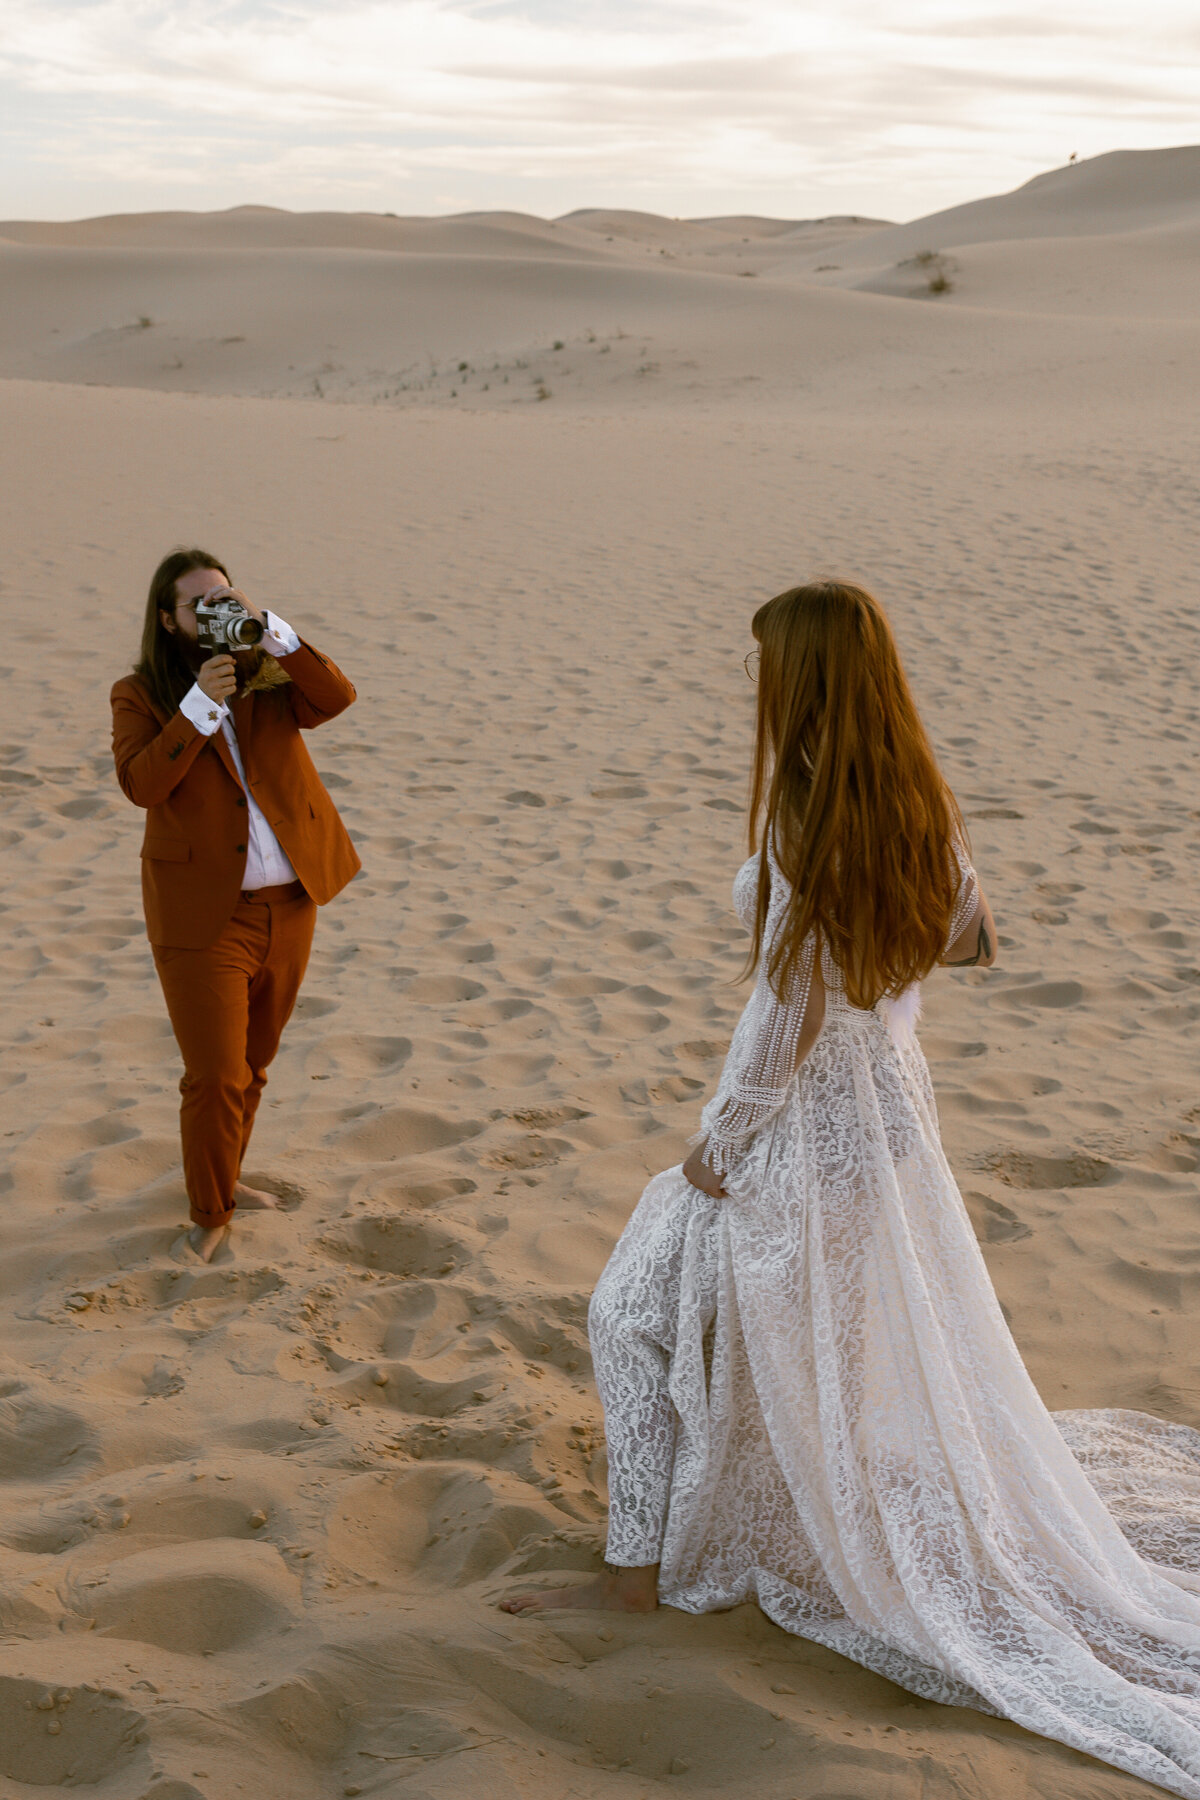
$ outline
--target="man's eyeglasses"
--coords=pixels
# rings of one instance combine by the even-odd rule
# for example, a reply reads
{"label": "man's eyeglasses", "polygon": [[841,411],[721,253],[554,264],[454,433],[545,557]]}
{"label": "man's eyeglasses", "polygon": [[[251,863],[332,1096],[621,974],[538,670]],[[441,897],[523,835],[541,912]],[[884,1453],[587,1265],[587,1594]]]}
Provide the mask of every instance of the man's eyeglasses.
{"label": "man's eyeglasses", "polygon": [[749,679],[753,682],[757,682],[761,655],[760,650],[754,649],[744,659],[744,668]]}

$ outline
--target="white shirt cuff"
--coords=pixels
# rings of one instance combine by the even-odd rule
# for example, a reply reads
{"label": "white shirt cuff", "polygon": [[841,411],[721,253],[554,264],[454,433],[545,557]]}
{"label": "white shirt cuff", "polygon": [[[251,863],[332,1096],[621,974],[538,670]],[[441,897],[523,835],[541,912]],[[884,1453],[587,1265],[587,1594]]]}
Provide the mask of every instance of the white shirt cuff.
{"label": "white shirt cuff", "polygon": [[202,691],[198,683],[194,683],[180,702],[180,709],[199,732],[206,736],[214,735],[228,714],[228,709],[224,702],[214,701]]}
{"label": "white shirt cuff", "polygon": [[292,628],[277,614],[263,609],[263,615],[267,625],[267,630],[261,642],[261,648],[276,657],[293,653],[301,647],[301,640]]}

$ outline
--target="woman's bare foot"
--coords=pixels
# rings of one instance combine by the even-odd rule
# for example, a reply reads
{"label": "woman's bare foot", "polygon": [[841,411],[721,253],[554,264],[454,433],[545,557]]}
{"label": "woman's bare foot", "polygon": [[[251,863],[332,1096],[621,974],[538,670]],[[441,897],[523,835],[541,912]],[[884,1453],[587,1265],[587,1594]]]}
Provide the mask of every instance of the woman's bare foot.
{"label": "woman's bare foot", "polygon": [[535,1613],[563,1609],[587,1609],[637,1613],[651,1612],[657,1608],[657,1565],[634,1567],[614,1567],[606,1565],[604,1572],[592,1581],[562,1589],[512,1595],[500,1602],[500,1609],[515,1614]]}
{"label": "woman's bare foot", "polygon": [[282,1204],[277,1196],[265,1190],[258,1190],[239,1181],[235,1183],[234,1197],[238,1207],[247,1210],[279,1210]]}
{"label": "woman's bare foot", "polygon": [[225,1238],[229,1229],[227,1225],[211,1228],[197,1224],[188,1232],[188,1241],[195,1253],[206,1263],[211,1262],[216,1251]]}

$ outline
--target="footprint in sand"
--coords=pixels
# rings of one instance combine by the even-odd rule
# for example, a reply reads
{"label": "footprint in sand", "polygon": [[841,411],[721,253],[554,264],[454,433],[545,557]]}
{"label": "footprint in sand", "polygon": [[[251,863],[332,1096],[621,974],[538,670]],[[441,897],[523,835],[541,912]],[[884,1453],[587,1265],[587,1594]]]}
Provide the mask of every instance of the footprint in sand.
{"label": "footprint in sand", "polygon": [[951,1039],[932,1032],[923,1032],[921,1038],[922,1047],[928,1059],[932,1062],[980,1057],[987,1055],[988,1045],[980,1040],[970,1041]]}
{"label": "footprint in sand", "polygon": [[478,1370],[463,1366],[464,1358],[451,1352],[447,1357],[418,1365],[404,1361],[380,1359],[373,1367],[356,1369],[338,1388],[339,1394],[370,1402],[381,1408],[426,1420],[443,1420],[483,1404],[488,1396],[481,1387]]}
{"label": "footprint in sand", "polygon": [[132,1484],[115,1490],[109,1475],[93,1480],[62,1499],[43,1505],[33,1505],[10,1518],[2,1540],[11,1547],[39,1556],[54,1556],[100,1535],[121,1533],[121,1546],[150,1548],[146,1540],[184,1544],[202,1540],[256,1539],[265,1528],[291,1527],[287,1499],[276,1489],[274,1468],[263,1469],[260,1462],[255,1468],[240,1467],[234,1479],[224,1479],[224,1472],[193,1468],[191,1473],[127,1472]]}
{"label": "footprint in sand", "polygon": [[1179,1258],[1170,1262],[1153,1262],[1149,1259],[1133,1260],[1118,1255],[1113,1257],[1106,1272],[1117,1280],[1121,1286],[1137,1295],[1139,1305],[1153,1300],[1158,1307],[1194,1315],[1200,1290],[1200,1267],[1186,1265],[1190,1261],[1194,1266],[1197,1254],[1190,1244],[1179,1245]]}
{"label": "footprint in sand", "polygon": [[997,988],[995,992],[995,1002],[1002,1006],[1015,1009],[1030,1007],[1045,1009],[1069,1008],[1079,1005],[1085,996],[1085,988],[1074,980],[1028,982]]}
{"label": "footprint in sand", "polygon": [[482,1166],[493,1170],[520,1172],[553,1166],[563,1158],[575,1153],[577,1147],[566,1139],[530,1134],[521,1138],[512,1140],[480,1156],[479,1161]]}
{"label": "footprint in sand", "polygon": [[369,1175],[363,1177],[352,1191],[350,1197],[386,1202],[391,1201],[401,1208],[425,1208],[469,1195],[477,1190],[477,1182],[465,1176],[443,1176],[415,1182],[402,1179]]}
{"label": "footprint in sand", "polygon": [[71,1288],[63,1295],[54,1295],[45,1305],[45,1316],[54,1318],[61,1307],[74,1316],[77,1325],[89,1330],[124,1327],[132,1321],[130,1315],[173,1305],[187,1291],[182,1269],[159,1269],[134,1270],[101,1282],[87,1282]]}
{"label": "footprint in sand", "polygon": [[521,1108],[510,1111],[507,1116],[515,1122],[532,1130],[544,1129],[549,1126],[569,1124],[593,1116],[588,1112],[569,1103],[539,1108]]}
{"label": "footprint in sand", "polygon": [[531,1534],[544,1538],[553,1513],[540,1509],[527,1484],[506,1472],[465,1470],[457,1465],[428,1463],[391,1477],[368,1476],[344,1486],[328,1526],[327,1540],[329,1556],[364,1577],[390,1583],[401,1577],[419,1577],[437,1588],[464,1586],[498,1569]]}
{"label": "footprint in sand", "polygon": [[[386,1674],[392,1674],[391,1684],[377,1697],[367,1686],[368,1657],[344,1663],[335,1655],[318,1652],[311,1663],[226,1708],[226,1717],[238,1735],[285,1747],[289,1758],[298,1760],[277,1783],[290,1794],[365,1795],[376,1791],[368,1769],[352,1759],[351,1768],[363,1781],[334,1781],[330,1765],[348,1754],[352,1757],[370,1731],[363,1732],[363,1714],[372,1715],[378,1701],[382,1701],[393,1734],[403,1729],[405,1744],[409,1739],[407,1708],[402,1728],[395,1700],[397,1681],[385,1662]],[[159,1800],[158,1789],[151,1789],[144,1800]],[[187,1789],[187,1796],[205,1800],[198,1790]],[[385,1749],[379,1760],[386,1765],[388,1753]],[[407,1756],[400,1767],[408,1767]]]}
{"label": "footprint in sand", "polygon": [[60,1163],[140,1137],[139,1129],[119,1112],[111,1112],[79,1124],[64,1124],[58,1121],[39,1127],[25,1141],[26,1152],[46,1155]]}
{"label": "footprint in sand", "polygon": [[171,1322],[177,1329],[206,1331],[243,1313],[258,1300],[278,1292],[286,1286],[283,1276],[271,1268],[247,1269],[239,1267],[224,1269],[207,1267],[191,1277],[171,1316]]}
{"label": "footprint in sand", "polygon": [[[192,1268],[136,1270],[99,1284],[82,1286],[70,1290],[61,1303],[81,1327],[88,1330],[126,1329],[141,1311],[169,1312],[173,1326],[186,1329],[206,1329],[243,1311],[259,1299],[278,1291],[284,1284],[282,1276],[272,1268],[214,1267],[195,1262]],[[55,1316],[57,1302],[48,1315]]]}
{"label": "footprint in sand", "polygon": [[345,1033],[326,1036],[307,1057],[305,1067],[308,1075],[323,1078],[334,1076],[366,1078],[391,1075],[404,1066],[412,1054],[412,1042],[409,1038]]}
{"label": "footprint in sand", "polygon": [[392,1107],[360,1112],[353,1122],[331,1133],[328,1141],[335,1142],[339,1149],[355,1160],[375,1162],[388,1161],[451,1147],[478,1134],[483,1128],[480,1122],[473,1120],[454,1120],[437,1113],[414,1107]]}
{"label": "footprint in sand", "polygon": [[299,1612],[300,1586],[273,1544],[225,1538],[137,1551],[114,1566],[103,1585],[75,1591],[75,1611],[93,1620],[96,1634],[156,1645],[173,1653],[200,1657],[238,1648],[290,1626]]}
{"label": "footprint in sand", "polygon": [[995,1153],[985,1158],[981,1166],[1007,1186],[1032,1190],[1058,1190],[1099,1186],[1119,1179],[1119,1172],[1106,1160],[1079,1152],[1063,1156],[1043,1156],[1016,1150]]}
{"label": "footprint in sand", "polygon": [[698,1061],[709,1062],[724,1054],[727,1048],[727,1042],[719,1040],[698,1039],[682,1042],[675,1046],[676,1054]]}
{"label": "footprint in sand", "polygon": [[296,1021],[305,1023],[323,1018],[338,1010],[339,1002],[316,995],[302,993],[296,1004],[293,1017]]}
{"label": "footprint in sand", "polygon": [[482,984],[457,975],[434,973],[413,978],[405,990],[405,998],[410,1001],[437,1006],[455,1004],[480,998],[488,991]]}
{"label": "footprint in sand", "polygon": [[980,1242],[991,1244],[1017,1241],[1030,1237],[1033,1231],[1012,1209],[991,1197],[976,1191],[965,1191],[963,1196],[976,1236]]}
{"label": "footprint in sand", "polygon": [[587,1300],[579,1295],[542,1296],[537,1304],[508,1303],[501,1307],[493,1321],[497,1330],[529,1363],[558,1369],[575,1381],[590,1378],[591,1360],[587,1337]]}
{"label": "footprint in sand", "polygon": [[[339,1377],[338,1392],[376,1406],[429,1419],[442,1419],[485,1403],[500,1390],[496,1387],[495,1346],[472,1337],[472,1296],[440,1283],[414,1282],[373,1295],[341,1316],[327,1335],[326,1355]],[[493,1365],[480,1368],[485,1356]]]}
{"label": "footprint in sand", "polygon": [[98,1456],[96,1437],[81,1415],[51,1400],[39,1387],[15,1377],[0,1378],[0,1481],[17,1480],[23,1482],[79,1471]]}
{"label": "footprint in sand", "polygon": [[[704,1667],[693,1661],[682,1680],[648,1661],[618,1706],[598,1704],[598,1693],[613,1674],[600,1667],[607,1655],[630,1650],[621,1625],[566,1613],[555,1625],[555,1638],[566,1638],[575,1655],[550,1662],[528,1626],[504,1645],[483,1645],[471,1655],[471,1680],[488,1699],[536,1728],[567,1770],[584,1758],[666,1790],[665,1776],[701,1778],[713,1793],[741,1794],[756,1791],[790,1796],[801,1788],[794,1771],[810,1761],[820,1728],[815,1732],[811,1669],[761,1643],[760,1654],[747,1659],[748,1643],[728,1646],[739,1667],[736,1678],[724,1672],[722,1657]],[[911,1748],[903,1743],[891,1750],[872,1733],[869,1745],[853,1763],[847,1745],[840,1747],[838,1778],[821,1773],[808,1792],[832,1797],[910,1791]],[[795,1684],[778,1680],[781,1674],[793,1674]],[[784,1697],[802,1691],[805,1703]],[[774,1666],[763,1668],[762,1655],[770,1655]]]}
{"label": "footprint in sand", "polygon": [[414,1281],[373,1294],[342,1313],[328,1335],[331,1348],[349,1361],[383,1358],[435,1359],[452,1350],[464,1352],[464,1327],[469,1327],[472,1314],[470,1295],[446,1282]]}
{"label": "footprint in sand", "polygon": [[53,809],[57,814],[70,820],[77,821],[108,816],[114,809],[106,796],[89,795],[76,798],[60,804]]}
{"label": "footprint in sand", "polygon": [[328,1233],[317,1240],[319,1248],[335,1261],[350,1263],[383,1274],[424,1277],[448,1275],[469,1262],[483,1236],[459,1225],[453,1232],[430,1219],[413,1220],[384,1213],[358,1220],[338,1231]]}
{"label": "footprint in sand", "polygon": [[119,1778],[144,1752],[140,1749],[145,1737],[146,1718],[131,1706],[112,1695],[20,1677],[4,1676],[0,1678],[0,1777],[37,1788],[92,1787]]}

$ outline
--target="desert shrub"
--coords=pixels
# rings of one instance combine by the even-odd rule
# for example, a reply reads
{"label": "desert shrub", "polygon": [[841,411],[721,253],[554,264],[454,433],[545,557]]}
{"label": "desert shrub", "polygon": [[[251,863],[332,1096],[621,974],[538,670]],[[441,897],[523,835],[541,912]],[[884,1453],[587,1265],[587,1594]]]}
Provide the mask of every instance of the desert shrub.
{"label": "desert shrub", "polygon": [[956,265],[941,252],[926,248],[907,259],[902,260],[896,265],[898,269],[917,269],[927,277],[926,285],[929,294],[938,295],[953,291],[953,284],[949,273]]}

